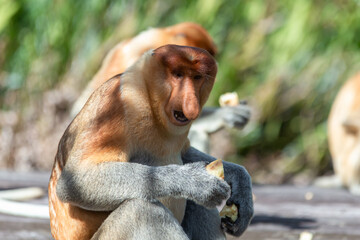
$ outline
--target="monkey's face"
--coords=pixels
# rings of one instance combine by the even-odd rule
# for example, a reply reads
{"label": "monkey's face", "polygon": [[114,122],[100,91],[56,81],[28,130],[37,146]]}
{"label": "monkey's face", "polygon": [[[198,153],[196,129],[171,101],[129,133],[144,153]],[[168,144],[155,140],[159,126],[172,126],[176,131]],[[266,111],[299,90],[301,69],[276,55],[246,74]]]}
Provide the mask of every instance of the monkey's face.
{"label": "monkey's face", "polygon": [[205,50],[198,48],[173,45],[167,45],[154,50],[152,56],[162,69],[162,77],[156,77],[152,83],[157,97],[162,96],[163,99],[158,99],[156,102],[164,101],[164,104],[158,106],[163,113],[162,115],[167,118],[168,125],[179,127],[187,126],[186,129],[190,128],[190,123],[198,117],[204,104],[208,98],[214,83],[217,70],[217,66],[213,57]]}

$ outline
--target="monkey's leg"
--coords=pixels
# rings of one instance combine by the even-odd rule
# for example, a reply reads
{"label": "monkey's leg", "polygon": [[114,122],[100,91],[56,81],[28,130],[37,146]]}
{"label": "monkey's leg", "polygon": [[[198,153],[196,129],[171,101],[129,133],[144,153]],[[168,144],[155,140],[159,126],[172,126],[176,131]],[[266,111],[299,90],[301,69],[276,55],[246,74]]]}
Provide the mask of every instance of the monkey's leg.
{"label": "monkey's leg", "polygon": [[219,213],[216,209],[209,209],[202,206],[196,204],[192,201],[188,199],[185,214],[182,224],[183,229],[191,240],[222,240],[226,239],[225,235],[223,231],[220,226],[221,225],[221,221]]}
{"label": "monkey's leg", "polygon": [[97,239],[102,240],[114,239],[125,240],[151,240],[156,239],[179,240],[189,240],[179,223],[173,216],[171,212],[158,201],[154,202],[138,199],[131,199],[125,201],[116,209],[112,212],[92,238],[93,240]]}

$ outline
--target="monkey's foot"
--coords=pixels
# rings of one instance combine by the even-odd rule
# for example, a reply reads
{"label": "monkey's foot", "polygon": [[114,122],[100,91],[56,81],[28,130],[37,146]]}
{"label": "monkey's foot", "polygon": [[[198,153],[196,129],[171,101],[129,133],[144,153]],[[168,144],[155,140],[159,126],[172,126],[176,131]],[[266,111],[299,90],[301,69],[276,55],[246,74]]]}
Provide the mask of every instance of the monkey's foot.
{"label": "monkey's foot", "polygon": [[333,176],[323,176],[318,178],[314,181],[314,185],[318,187],[327,188],[339,188],[343,187],[343,185],[339,177],[335,175],[331,175]]}

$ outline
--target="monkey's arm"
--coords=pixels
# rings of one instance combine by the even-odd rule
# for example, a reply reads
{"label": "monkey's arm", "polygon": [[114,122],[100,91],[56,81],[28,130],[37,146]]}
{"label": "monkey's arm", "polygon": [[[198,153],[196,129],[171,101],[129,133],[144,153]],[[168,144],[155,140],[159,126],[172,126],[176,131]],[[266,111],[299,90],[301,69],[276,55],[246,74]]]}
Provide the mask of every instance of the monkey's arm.
{"label": "monkey's arm", "polygon": [[201,151],[207,153],[210,151],[209,140],[210,142],[209,134],[218,131],[226,126],[230,128],[243,128],[247,123],[250,118],[251,113],[250,108],[245,104],[240,104],[235,106],[228,106],[219,108],[211,107],[204,108],[201,114],[200,118],[193,122],[192,126],[189,133],[189,138],[192,145]]}
{"label": "monkey's arm", "polygon": [[207,133],[211,133],[216,131],[226,126],[231,128],[235,127],[238,128],[242,128],[246,125],[250,118],[251,112],[250,107],[245,104],[241,104],[234,106],[227,106],[219,108],[211,107],[204,108],[202,112],[200,117],[193,123],[192,128],[193,129],[205,131]]}
{"label": "monkey's arm", "polygon": [[176,197],[181,197],[192,200],[201,205],[212,208],[221,203],[229,194],[230,188],[226,182],[219,180],[215,177],[207,173],[205,169],[205,162],[201,162],[179,166],[180,165],[171,165],[156,167],[134,163],[122,162],[107,162],[85,167],[65,166],[59,179],[57,185],[57,194],[60,200],[71,203],[85,209],[96,211],[110,211],[116,209],[124,200],[133,198],[152,200],[163,197],[171,196]]}
{"label": "monkey's arm", "polygon": [[[238,209],[238,219],[234,223],[226,218],[222,219],[222,225],[228,233],[236,236],[240,236],[244,232],[248,226],[253,216],[254,211],[253,207],[252,190],[251,178],[245,168],[239,165],[223,161],[224,169],[225,181],[228,182],[231,187],[231,195],[226,204],[229,205],[235,204]],[[184,163],[188,163],[200,161],[205,161],[210,162],[216,160],[213,157],[199,151],[194,148],[190,147],[188,151],[183,154],[182,158]]]}

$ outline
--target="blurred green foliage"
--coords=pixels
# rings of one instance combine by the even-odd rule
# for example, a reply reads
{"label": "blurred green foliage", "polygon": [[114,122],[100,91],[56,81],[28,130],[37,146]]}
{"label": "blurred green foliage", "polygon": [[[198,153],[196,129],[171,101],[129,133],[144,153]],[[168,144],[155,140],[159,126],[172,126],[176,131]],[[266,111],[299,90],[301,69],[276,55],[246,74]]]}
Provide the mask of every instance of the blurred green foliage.
{"label": "blurred green foliage", "polygon": [[243,163],[282,172],[283,179],[305,171],[314,176],[320,174],[329,169],[329,157],[326,136],[326,120],[334,97],[342,83],[350,76],[360,69],[360,0],[354,0],[303,0],[299,1],[253,0],[249,1],[231,0],[166,1],[162,0],[147,1],[143,0],[128,1],[120,0],[52,0],[0,0],[0,106],[2,110],[13,109],[22,111],[45,91],[56,87],[63,82],[72,79],[74,88],[81,89],[96,71],[106,51],[118,41],[126,37],[132,36],[149,27],[162,27],[185,21],[192,21],[201,24],[210,32],[218,46],[219,52],[217,58],[219,65],[218,79],[208,104],[215,105],[220,94],[230,91],[237,91],[242,98],[248,98],[255,109],[255,120],[244,134],[235,134],[238,153],[229,160],[242,156]]}

